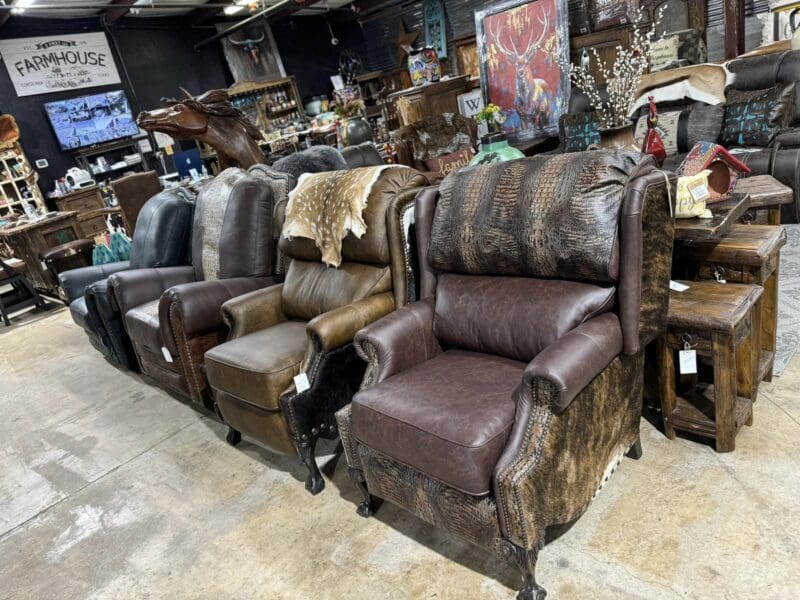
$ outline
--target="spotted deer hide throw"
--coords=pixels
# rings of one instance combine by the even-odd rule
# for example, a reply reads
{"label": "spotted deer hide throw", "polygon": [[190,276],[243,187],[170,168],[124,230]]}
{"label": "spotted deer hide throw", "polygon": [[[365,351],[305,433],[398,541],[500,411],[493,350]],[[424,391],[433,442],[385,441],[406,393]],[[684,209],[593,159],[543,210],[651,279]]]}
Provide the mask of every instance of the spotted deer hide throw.
{"label": "spotted deer hide throw", "polygon": [[396,165],[384,165],[345,170],[303,174],[289,196],[283,233],[288,240],[296,236],[314,240],[322,255],[323,262],[330,266],[338,267],[341,263],[342,240],[350,233],[361,239],[366,231],[366,224],[362,216],[373,186],[382,172],[387,169],[408,168]]}

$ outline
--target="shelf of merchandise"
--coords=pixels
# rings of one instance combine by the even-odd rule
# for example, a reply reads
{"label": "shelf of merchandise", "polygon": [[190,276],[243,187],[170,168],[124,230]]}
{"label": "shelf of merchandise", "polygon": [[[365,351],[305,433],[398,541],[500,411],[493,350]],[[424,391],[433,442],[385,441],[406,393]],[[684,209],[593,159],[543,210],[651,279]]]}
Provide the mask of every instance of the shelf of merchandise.
{"label": "shelf of merchandise", "polygon": [[18,141],[0,147],[0,219],[13,213],[24,214],[24,204],[28,203],[41,210],[46,211],[45,201],[37,183],[39,174],[32,168]]}
{"label": "shelf of merchandise", "polygon": [[282,129],[296,121],[303,122],[307,120],[294,76],[273,80],[238,82],[227,89],[232,105],[238,108],[257,126],[266,133]]}

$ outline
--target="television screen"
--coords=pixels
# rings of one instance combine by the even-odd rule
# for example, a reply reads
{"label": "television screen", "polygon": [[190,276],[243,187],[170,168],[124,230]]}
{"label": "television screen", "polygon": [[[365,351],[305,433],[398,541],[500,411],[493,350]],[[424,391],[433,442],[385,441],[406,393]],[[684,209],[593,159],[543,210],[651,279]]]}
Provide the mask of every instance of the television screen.
{"label": "television screen", "polygon": [[139,131],[132,114],[130,106],[123,91],[114,91],[47,103],[45,109],[63,151],[70,150],[136,135]]}

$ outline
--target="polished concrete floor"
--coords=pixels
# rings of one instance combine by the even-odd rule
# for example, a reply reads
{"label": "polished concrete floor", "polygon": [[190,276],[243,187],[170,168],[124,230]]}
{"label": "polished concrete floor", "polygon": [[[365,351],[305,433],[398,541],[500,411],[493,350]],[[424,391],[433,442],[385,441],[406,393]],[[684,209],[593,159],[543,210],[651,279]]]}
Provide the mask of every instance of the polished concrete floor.
{"label": "polished concrete floor", "polygon": [[[303,471],[296,459],[274,456],[245,441],[237,450],[226,445],[220,423],[103,361],[63,310],[0,334],[0,570],[0,599],[146,598],[197,599],[511,599],[518,584],[516,571],[481,551],[432,528],[386,503],[375,518],[363,520],[354,513],[357,496],[341,460],[322,495],[310,497],[302,486]],[[686,440],[668,441],[650,422],[642,421],[644,458],[624,461],[581,521],[541,552],[537,576],[554,599],[623,598],[794,599],[800,595],[800,361],[796,359],[779,380],[762,386],[753,426],[739,433],[736,453],[719,455],[709,447]]]}

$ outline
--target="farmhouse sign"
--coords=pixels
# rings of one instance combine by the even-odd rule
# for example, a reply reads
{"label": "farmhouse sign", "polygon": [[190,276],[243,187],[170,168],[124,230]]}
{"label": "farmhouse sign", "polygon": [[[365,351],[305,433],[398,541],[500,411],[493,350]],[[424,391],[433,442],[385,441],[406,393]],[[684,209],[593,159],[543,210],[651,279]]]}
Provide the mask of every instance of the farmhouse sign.
{"label": "farmhouse sign", "polygon": [[119,75],[104,32],[82,34],[0,40],[0,53],[18,96],[36,95],[81,88],[95,87],[120,83]]}

